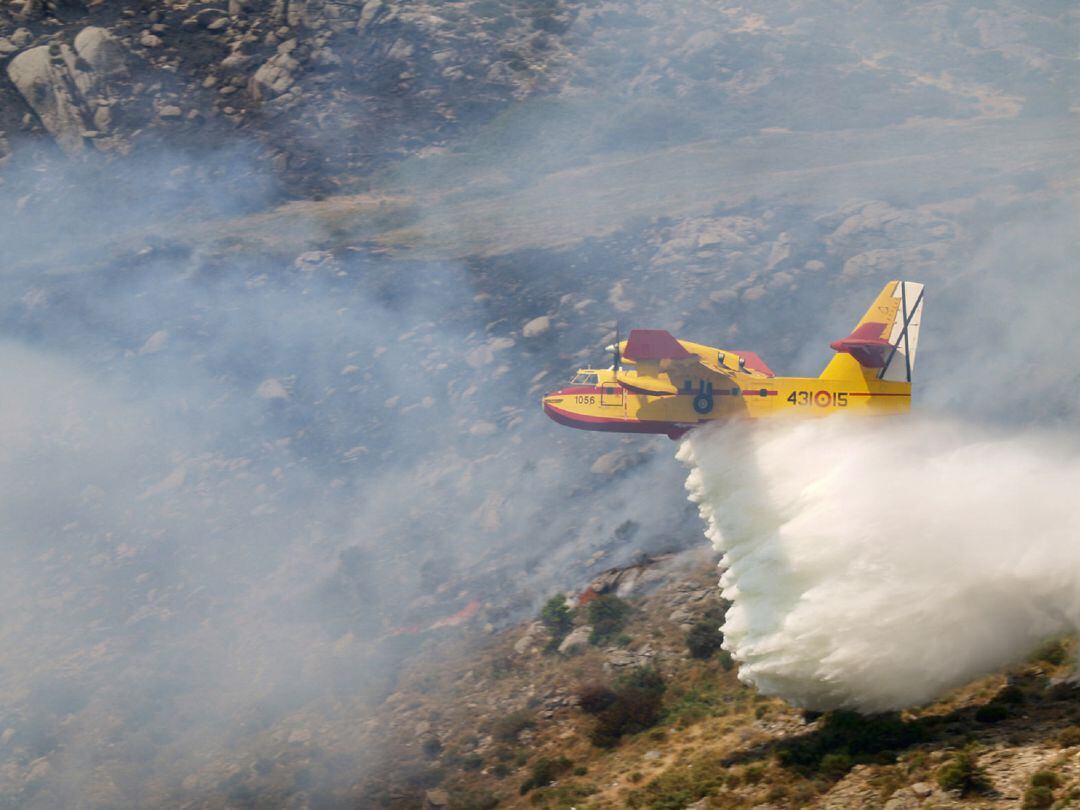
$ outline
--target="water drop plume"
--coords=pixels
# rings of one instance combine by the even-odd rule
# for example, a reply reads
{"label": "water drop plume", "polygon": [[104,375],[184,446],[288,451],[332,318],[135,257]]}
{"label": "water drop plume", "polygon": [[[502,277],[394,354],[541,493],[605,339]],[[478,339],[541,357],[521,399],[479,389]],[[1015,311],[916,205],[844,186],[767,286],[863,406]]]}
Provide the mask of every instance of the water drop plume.
{"label": "water drop plume", "polygon": [[686,486],[707,525],[706,535],[723,555],[721,590],[733,603],[724,624],[725,646],[738,661],[740,678],[764,692],[811,709],[848,708],[871,713],[920,705],[977,676],[1023,658],[1045,639],[1076,630],[1080,622],[1080,516],[1073,499],[1080,490],[1080,457],[1070,436],[1017,431],[997,432],[926,417],[857,420],[840,417],[794,424],[732,424],[693,431],[677,454],[690,469]]}

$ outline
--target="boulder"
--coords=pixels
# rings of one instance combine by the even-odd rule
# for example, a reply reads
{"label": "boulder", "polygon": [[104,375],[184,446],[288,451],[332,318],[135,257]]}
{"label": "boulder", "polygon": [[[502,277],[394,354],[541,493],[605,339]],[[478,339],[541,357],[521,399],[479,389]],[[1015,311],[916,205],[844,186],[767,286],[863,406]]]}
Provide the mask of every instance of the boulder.
{"label": "boulder", "polygon": [[18,48],[23,48],[29,45],[33,40],[33,35],[31,31],[24,27],[19,27],[11,36],[11,42]]}
{"label": "boulder", "polygon": [[271,17],[276,23],[280,23],[291,28],[297,27],[302,21],[303,8],[304,4],[296,2],[286,2],[286,0],[274,0],[270,13]]}
{"label": "boulder", "polygon": [[569,654],[588,645],[593,629],[591,625],[583,625],[570,632],[559,645],[558,650],[560,654]]}
{"label": "boulder", "polygon": [[25,20],[31,20],[39,18],[44,15],[45,7],[44,0],[14,0],[13,4],[18,9],[15,13],[16,19]]}
{"label": "boulder", "polygon": [[298,60],[291,56],[291,49],[281,50],[287,43],[283,43],[279,48],[279,52],[258,68],[249,83],[249,91],[253,98],[257,100],[272,99],[285,93],[294,83],[294,73],[299,66]]}
{"label": "boulder", "polygon": [[126,79],[129,75],[126,53],[119,41],[105,29],[97,26],[90,26],[81,30],[74,40],[74,48],[79,57],[87,63],[98,78],[106,81],[118,79]]}
{"label": "boulder", "polygon": [[206,7],[197,12],[194,16],[195,23],[201,28],[208,29],[219,20],[228,20],[227,13],[222,9],[214,7]]}
{"label": "boulder", "polygon": [[384,9],[384,4],[383,0],[369,0],[364,3],[362,12],[357,22],[356,31],[362,33],[367,28]]}
{"label": "boulder", "polygon": [[549,331],[551,326],[551,320],[547,315],[534,318],[527,322],[523,328],[522,333],[525,338],[533,338],[541,336]]}
{"label": "boulder", "polygon": [[116,83],[129,78],[126,52],[118,40],[103,28],[91,26],[81,30],[74,40],[74,48],[64,44],[43,45],[25,50],[13,58],[7,69],[10,80],[45,128],[68,155],[77,155],[84,151],[88,132],[102,133],[112,122],[110,111],[100,112],[100,107],[107,104]]}
{"label": "boulder", "polygon": [[612,477],[645,463],[650,457],[650,453],[623,448],[618,448],[602,455],[595,459],[589,470],[594,474]]}
{"label": "boulder", "polygon": [[9,64],[7,70],[9,79],[44,126],[64,151],[71,155],[81,154],[86,146],[83,133],[89,129],[84,102],[74,78],[76,55],[68,45],[60,45],[57,59],[53,59],[49,46],[42,45],[20,52]]}
{"label": "boulder", "polygon": [[884,806],[884,810],[916,810],[922,806],[920,799],[915,796],[909,788],[895,791],[887,801]]}
{"label": "boulder", "polygon": [[650,664],[655,654],[650,645],[646,644],[634,651],[618,648],[607,649],[604,664],[605,669],[617,669],[642,667]]}
{"label": "boulder", "polygon": [[932,795],[935,791],[935,785],[925,782],[919,782],[911,785],[911,791],[920,799],[925,799]]}
{"label": "boulder", "polygon": [[340,264],[331,251],[313,250],[302,253],[296,257],[293,264],[294,268],[304,273],[313,273],[317,271],[334,272],[340,270]]}
{"label": "boulder", "polygon": [[532,622],[527,628],[524,634],[514,643],[514,649],[517,654],[522,655],[532,652],[540,643],[545,643],[548,637],[548,633],[546,628],[542,622]]}

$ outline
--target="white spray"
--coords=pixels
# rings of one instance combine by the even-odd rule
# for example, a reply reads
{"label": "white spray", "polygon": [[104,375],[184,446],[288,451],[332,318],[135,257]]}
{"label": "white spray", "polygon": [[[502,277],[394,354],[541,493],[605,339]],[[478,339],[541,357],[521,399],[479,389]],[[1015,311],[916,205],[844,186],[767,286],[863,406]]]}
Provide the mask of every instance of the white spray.
{"label": "white spray", "polygon": [[706,534],[724,557],[720,589],[733,603],[724,625],[725,646],[739,662],[740,678],[765,692],[811,709],[849,708],[867,712],[899,709],[925,703],[972,678],[1024,657],[1042,640],[1080,627],[1080,482],[1080,458],[1062,437],[984,435],[958,425],[911,417],[855,420],[837,417],[808,423],[720,426],[691,432],[677,457],[691,468],[686,487],[708,525]]}

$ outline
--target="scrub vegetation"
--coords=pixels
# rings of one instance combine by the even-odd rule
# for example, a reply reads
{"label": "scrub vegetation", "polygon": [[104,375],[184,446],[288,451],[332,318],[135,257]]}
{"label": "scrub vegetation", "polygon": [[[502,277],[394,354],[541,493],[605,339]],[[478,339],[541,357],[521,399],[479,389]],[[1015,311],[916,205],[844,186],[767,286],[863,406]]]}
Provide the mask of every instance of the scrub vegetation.
{"label": "scrub vegetation", "polygon": [[[455,760],[443,753],[414,773],[412,785],[394,788],[422,796],[433,780],[453,798],[482,788],[498,799],[499,807],[678,810],[705,799],[703,807],[747,809],[763,803],[781,807],[880,806],[895,796],[966,806],[1008,789],[1027,810],[1055,807],[1080,790],[1080,780],[1061,764],[1080,743],[1080,691],[1055,680],[1068,671],[1074,642],[1060,638],[1065,661],[1057,666],[1040,658],[978,681],[919,711],[867,715],[841,710],[819,713],[801,711],[739,682],[731,659],[716,644],[724,606],[715,591],[710,564],[693,574],[680,574],[652,593],[617,600],[597,598],[572,611],[564,593],[550,599],[540,611],[545,630],[561,632],[588,623],[591,605],[602,604],[596,615],[605,615],[613,603],[630,643],[625,646],[586,646],[574,655],[508,652],[520,638],[521,629],[498,635],[476,654],[442,668],[437,692],[416,697],[420,704],[405,714],[438,711],[444,748],[463,752]],[[484,660],[505,657],[514,662],[510,672],[497,680],[469,679],[468,672],[482,672]],[[500,705],[508,706],[486,726],[469,704]],[[695,606],[674,616],[684,625],[672,624],[673,605]],[[987,710],[997,716],[1002,709],[1005,716],[986,723]],[[465,705],[457,714],[446,714],[449,707]],[[413,695],[406,677],[403,694]]]}

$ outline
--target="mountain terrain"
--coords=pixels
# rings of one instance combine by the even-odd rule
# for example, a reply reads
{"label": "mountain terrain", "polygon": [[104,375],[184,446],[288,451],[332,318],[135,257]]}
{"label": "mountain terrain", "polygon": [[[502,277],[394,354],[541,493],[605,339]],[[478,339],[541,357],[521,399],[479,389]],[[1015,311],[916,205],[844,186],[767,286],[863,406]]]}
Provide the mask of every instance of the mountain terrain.
{"label": "mountain terrain", "polygon": [[[917,278],[931,291],[916,406],[1007,432],[1023,425],[1074,431],[1079,390],[1072,297],[1077,215],[1077,10],[1058,2],[770,3],[532,0],[8,1],[0,4],[0,361],[7,373],[0,428],[5,614],[0,625],[0,805],[16,807],[1066,807],[1080,772],[1068,639],[924,707],[885,717],[806,713],[737,681],[738,664],[717,648],[724,607],[715,570],[670,441],[566,432],[544,419],[537,402],[580,367],[603,363],[616,329],[660,325],[687,339],[759,351],[777,372],[816,375],[886,279]],[[592,643],[590,603],[603,596],[621,629]],[[560,592],[570,598],[553,626],[578,640],[560,652],[540,612]]]}

